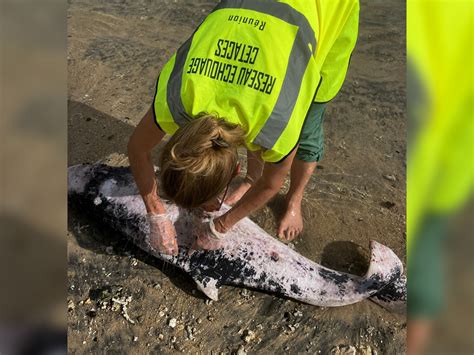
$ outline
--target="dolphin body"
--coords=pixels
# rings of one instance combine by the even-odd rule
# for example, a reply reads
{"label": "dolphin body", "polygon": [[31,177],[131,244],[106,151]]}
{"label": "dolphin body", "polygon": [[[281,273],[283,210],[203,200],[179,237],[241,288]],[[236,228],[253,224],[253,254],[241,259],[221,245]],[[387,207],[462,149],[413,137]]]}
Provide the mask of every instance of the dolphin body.
{"label": "dolphin body", "polygon": [[125,167],[113,167],[100,164],[88,165],[84,164],[68,167],[68,201],[87,210],[116,230],[122,233],[144,251],[181,269],[193,278],[199,290],[212,300],[218,300],[218,290],[221,285],[229,285],[242,286],[276,293],[311,305],[331,307],[348,305],[369,298],[387,308],[397,310],[406,303],[406,279],[402,276],[403,268],[402,263],[392,250],[375,241],[371,242],[371,259],[367,274],[362,277],[329,269],[306,258],[271,236],[248,218],[241,220],[226,235],[221,249],[210,251],[201,250],[189,253],[195,237],[191,233],[193,226],[193,215],[188,211],[165,201],[166,208],[174,224],[177,234],[179,253],[176,257],[156,252],[148,242],[149,228],[145,218],[146,210],[129,168]]}

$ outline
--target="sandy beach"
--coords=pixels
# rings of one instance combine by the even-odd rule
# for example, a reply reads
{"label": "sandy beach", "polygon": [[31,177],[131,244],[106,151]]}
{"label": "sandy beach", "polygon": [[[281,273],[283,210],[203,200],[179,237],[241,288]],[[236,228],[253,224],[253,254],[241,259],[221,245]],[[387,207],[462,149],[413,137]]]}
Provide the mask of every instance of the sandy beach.
{"label": "sandy beach", "polygon": [[[261,292],[226,286],[221,288],[219,302],[208,302],[188,276],[146,255],[123,238],[73,206],[69,206],[68,223],[68,346],[71,354],[94,353],[166,354],[183,353],[263,354],[304,353],[319,354],[405,354],[406,316],[392,313],[367,300],[354,305],[337,308],[319,308]],[[303,204],[305,227],[303,234],[294,244],[295,249],[306,257],[333,269],[363,275],[367,268],[369,240],[375,240],[389,247],[405,262],[405,189],[406,120],[405,97],[405,4],[395,1],[361,1],[359,38],[342,91],[328,106],[325,118],[325,156],[308,185]],[[100,161],[115,165],[127,165],[126,147],[129,136],[152,102],[156,79],[163,65],[218,1],[114,1],[70,0],[68,12],[68,165]],[[278,217],[282,214],[283,191],[250,218],[275,237]],[[122,299],[127,308],[103,306],[112,297]],[[177,322],[175,328],[169,325],[172,318]]]}

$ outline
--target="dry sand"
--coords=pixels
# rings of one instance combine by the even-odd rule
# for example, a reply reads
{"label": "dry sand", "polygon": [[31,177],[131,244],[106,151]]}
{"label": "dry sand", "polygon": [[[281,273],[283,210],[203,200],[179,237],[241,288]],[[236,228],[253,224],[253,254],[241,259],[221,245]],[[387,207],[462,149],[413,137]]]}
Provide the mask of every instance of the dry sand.
{"label": "dry sand", "polygon": [[[369,301],[341,308],[318,308],[264,293],[223,286],[218,302],[208,303],[189,277],[148,257],[115,233],[86,217],[71,206],[69,216],[68,251],[69,275],[69,352],[74,353],[158,353],[169,354],[178,352],[229,353],[244,349],[249,353],[362,353],[397,354],[405,352],[406,319],[404,315],[392,314]],[[325,120],[326,155],[309,183],[303,205],[305,231],[295,244],[296,249],[305,256],[332,268],[359,274],[365,271],[369,240],[374,239],[392,248],[401,259],[405,260],[405,142],[406,124],[405,99],[405,4],[395,1],[361,3],[359,40],[352,58],[347,79],[339,95],[328,107]],[[214,5],[216,1],[113,1],[71,0],[68,12],[69,128],[68,165],[102,160],[114,164],[127,164],[124,155],[128,137],[151,103],[156,79],[161,67]],[[281,212],[283,192],[251,218],[271,234],[275,235],[276,219]],[[124,319],[122,306],[101,308],[99,303],[111,297],[105,291],[108,285],[117,285],[110,290],[116,297],[131,298],[126,310],[134,324]],[[174,317],[178,322],[172,329],[168,323]]]}

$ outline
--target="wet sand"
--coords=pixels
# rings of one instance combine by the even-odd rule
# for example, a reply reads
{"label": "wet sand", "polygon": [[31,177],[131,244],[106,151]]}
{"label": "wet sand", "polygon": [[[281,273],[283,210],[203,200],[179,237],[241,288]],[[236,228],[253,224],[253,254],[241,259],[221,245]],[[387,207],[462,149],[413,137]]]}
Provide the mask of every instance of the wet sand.
{"label": "wet sand", "polygon": [[[399,354],[405,352],[406,320],[404,315],[392,314],[369,301],[339,308],[320,308],[255,291],[223,286],[219,302],[207,302],[188,276],[146,255],[112,231],[70,206],[68,239],[69,283],[69,352],[74,353],[98,352],[117,353],[229,353],[244,350],[250,353],[353,353],[351,346],[359,353]],[[405,72],[405,4],[375,1],[361,4],[360,32],[345,84],[336,99],[329,104],[325,118],[325,156],[308,185],[303,204],[305,227],[303,235],[294,243],[297,250],[306,257],[338,270],[363,274],[367,266],[369,240],[374,239],[392,248],[401,259],[405,260],[405,155],[406,151]],[[127,165],[125,152],[128,137],[151,103],[156,79],[161,67],[217,2],[211,1],[125,1],[103,2],[85,0],[70,2],[68,13],[68,69],[69,73],[68,146],[68,165],[101,160],[116,165]],[[278,217],[282,211],[283,191],[268,206],[250,217],[274,236]],[[110,296],[107,291],[125,301],[129,295],[127,313],[134,324],[124,318],[121,308],[101,307]],[[170,328],[169,320],[177,319],[176,327]]]}

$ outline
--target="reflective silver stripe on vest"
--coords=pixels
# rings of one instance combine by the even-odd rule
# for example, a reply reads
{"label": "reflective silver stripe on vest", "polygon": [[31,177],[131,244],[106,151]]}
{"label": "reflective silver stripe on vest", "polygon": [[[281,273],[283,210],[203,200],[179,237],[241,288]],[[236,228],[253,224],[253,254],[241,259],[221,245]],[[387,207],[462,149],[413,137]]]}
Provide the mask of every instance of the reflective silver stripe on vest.
{"label": "reflective silver stripe on vest", "polygon": [[[287,126],[297,100],[304,74],[310,59],[316,49],[316,40],[314,32],[305,16],[287,4],[269,0],[224,0],[214,8],[213,12],[220,9],[229,8],[253,10],[262,13],[273,16],[298,27],[296,37],[290,55],[286,73],[279,96],[271,114],[253,142],[267,149],[271,149]],[[176,123],[180,125],[190,119],[185,110],[181,97],[181,86],[184,64],[188,54],[192,40],[192,35],[177,52],[175,64],[168,83],[167,98],[169,109]],[[312,53],[307,47],[311,43]]]}
{"label": "reflective silver stripe on vest", "polygon": [[191,119],[188,114],[187,114],[182,101],[181,94],[182,77],[184,65],[191,45],[193,36],[192,36],[177,50],[174,66],[169,78],[167,88],[167,101],[170,112],[175,122],[180,127]]}

